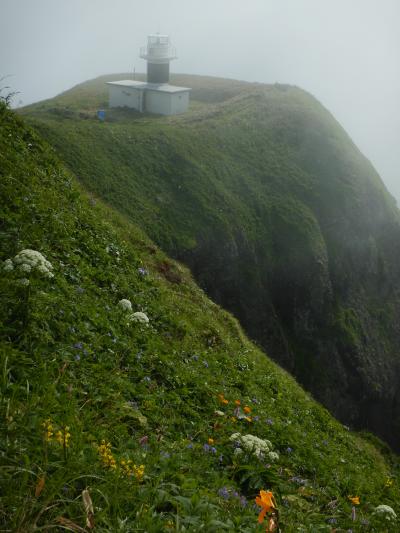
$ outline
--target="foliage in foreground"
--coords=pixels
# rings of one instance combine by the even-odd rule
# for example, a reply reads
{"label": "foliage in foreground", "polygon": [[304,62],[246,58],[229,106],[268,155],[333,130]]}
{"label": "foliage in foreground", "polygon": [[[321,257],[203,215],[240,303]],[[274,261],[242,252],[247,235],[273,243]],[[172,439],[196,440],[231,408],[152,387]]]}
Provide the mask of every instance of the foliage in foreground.
{"label": "foliage in foreground", "polygon": [[[206,298],[185,269],[162,254],[139,230],[91,198],[87,198],[41,140],[0,103],[0,142],[1,202],[4,207],[1,229],[1,410],[1,530],[25,532],[45,529],[77,531],[233,531],[244,532],[265,531],[267,522],[257,523],[263,491],[273,491],[281,531],[398,531],[398,523],[375,508],[386,504],[399,513],[398,459],[344,428],[290,378],[245,338],[236,321]],[[27,271],[15,257],[24,249],[39,251],[47,263],[48,276],[35,267]],[[119,305],[120,300],[129,300],[133,311],[149,317],[149,323],[128,320],[127,304]],[[30,252],[23,257],[39,257]]]}

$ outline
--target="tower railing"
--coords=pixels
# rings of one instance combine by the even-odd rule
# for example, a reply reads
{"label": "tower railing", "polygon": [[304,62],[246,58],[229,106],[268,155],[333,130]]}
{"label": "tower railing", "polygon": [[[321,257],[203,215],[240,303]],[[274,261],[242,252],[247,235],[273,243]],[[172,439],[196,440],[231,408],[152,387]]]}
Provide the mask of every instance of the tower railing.
{"label": "tower railing", "polygon": [[176,48],[169,46],[152,45],[148,45],[140,48],[140,57],[144,59],[151,60],[171,60],[177,58],[176,52]]}

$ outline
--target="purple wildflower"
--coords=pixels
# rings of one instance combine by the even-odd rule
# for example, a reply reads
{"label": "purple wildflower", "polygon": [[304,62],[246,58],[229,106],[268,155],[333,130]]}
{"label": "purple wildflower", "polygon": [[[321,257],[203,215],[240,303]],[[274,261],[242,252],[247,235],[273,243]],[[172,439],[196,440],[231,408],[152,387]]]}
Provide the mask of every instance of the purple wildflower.
{"label": "purple wildflower", "polygon": [[203,364],[207,369],[209,366],[209,365],[207,361],[205,360],[204,359]]}
{"label": "purple wildflower", "polygon": [[230,490],[225,487],[222,487],[222,488],[218,490],[218,495],[224,499],[226,500],[229,499],[230,496],[229,491]]}
{"label": "purple wildflower", "polygon": [[271,425],[273,425],[273,420],[269,418],[269,419],[266,420],[266,424]]}
{"label": "purple wildflower", "polygon": [[240,505],[243,509],[244,508],[246,507],[248,503],[246,498],[245,496],[241,496],[240,499]]}
{"label": "purple wildflower", "polygon": [[203,448],[204,452],[208,453],[210,450],[210,445],[206,443],[203,446]]}
{"label": "purple wildflower", "polygon": [[211,447],[210,449],[211,453],[216,454],[217,451],[215,447]]}
{"label": "purple wildflower", "polygon": [[149,273],[148,272],[145,268],[139,267],[138,270],[139,274],[143,276],[145,276]]}
{"label": "purple wildflower", "polygon": [[161,458],[167,459],[171,457],[170,453],[163,451],[162,450],[160,454]]}
{"label": "purple wildflower", "polygon": [[286,452],[289,454],[293,452],[293,449],[291,447],[287,447]]}
{"label": "purple wildflower", "polygon": [[76,343],[72,346],[76,349],[81,350],[83,348],[83,344],[82,342],[78,342]]}
{"label": "purple wildflower", "polygon": [[78,353],[75,357],[76,362],[77,361],[81,361],[79,360],[81,359],[79,354]]}
{"label": "purple wildflower", "polygon": [[188,449],[192,449],[193,447],[193,443],[189,443],[187,446]]}

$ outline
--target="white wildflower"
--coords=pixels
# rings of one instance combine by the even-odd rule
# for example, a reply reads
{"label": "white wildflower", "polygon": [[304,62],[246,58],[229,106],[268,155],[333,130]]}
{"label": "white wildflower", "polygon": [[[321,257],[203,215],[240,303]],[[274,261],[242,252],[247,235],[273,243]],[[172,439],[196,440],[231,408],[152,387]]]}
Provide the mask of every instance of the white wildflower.
{"label": "white wildflower", "polygon": [[16,255],[12,261],[14,264],[18,266],[18,270],[25,273],[30,273],[35,270],[44,276],[50,278],[54,277],[54,274],[52,273],[53,267],[51,263],[45,259],[45,258],[40,252],[33,250],[29,249],[25,249],[20,252]]}
{"label": "white wildflower", "polygon": [[239,448],[235,448],[234,453],[235,456],[238,456],[243,454],[243,450],[242,449],[238,447]]}
{"label": "white wildflower", "polygon": [[268,457],[272,462],[277,461],[279,460],[279,456],[277,452],[272,451],[268,453]]}
{"label": "white wildflower", "polygon": [[214,411],[214,415],[216,416],[223,417],[225,416],[225,413],[219,410],[215,410],[217,411]]}
{"label": "white wildflower", "polygon": [[3,270],[7,272],[13,271],[14,267],[13,263],[11,259],[8,259],[4,261],[3,266]]}
{"label": "white wildflower", "polygon": [[380,505],[375,508],[373,514],[383,519],[390,521],[396,521],[397,517],[397,515],[393,509],[393,508],[387,505]]}
{"label": "white wildflower", "polygon": [[272,444],[269,440],[265,439],[261,439],[258,437],[250,434],[244,435],[239,434],[241,433],[235,433],[231,435],[230,440],[234,442],[238,442],[247,452],[251,453],[260,459],[267,455],[271,461],[280,459],[277,453],[272,451]]}
{"label": "white wildflower", "polygon": [[20,264],[18,268],[21,272],[26,273],[30,273],[32,269],[33,268],[29,265],[31,264],[23,263],[21,264]]}
{"label": "white wildflower", "polygon": [[149,323],[149,319],[147,315],[145,313],[141,312],[135,312],[129,316],[129,322],[133,321],[142,323],[147,324]]}
{"label": "white wildflower", "polygon": [[118,305],[123,311],[130,312],[132,311],[132,306],[131,302],[127,299],[121,299],[118,303]]}
{"label": "white wildflower", "polygon": [[21,286],[28,286],[30,283],[29,279],[25,278],[21,278],[18,282]]}

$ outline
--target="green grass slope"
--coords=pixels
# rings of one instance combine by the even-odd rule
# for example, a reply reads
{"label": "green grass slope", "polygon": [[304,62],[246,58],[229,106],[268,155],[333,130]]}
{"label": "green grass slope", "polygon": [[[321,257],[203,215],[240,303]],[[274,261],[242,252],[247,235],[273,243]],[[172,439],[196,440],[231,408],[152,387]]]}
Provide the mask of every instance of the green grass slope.
{"label": "green grass slope", "polygon": [[175,117],[144,116],[128,110],[107,110],[107,121],[99,124],[94,111],[107,105],[106,80],[128,77],[116,74],[82,84],[56,98],[28,107],[22,112],[49,141],[86,187],[144,229],[166,252],[188,264],[198,282],[215,301],[234,313],[250,336],[258,342],[345,423],[374,430],[394,446],[399,447],[400,423],[399,371],[400,321],[400,219],[395,203],[369,162],[365,159],[333,117],[311,95],[291,86],[269,86],[194,76],[176,76],[171,82],[193,87],[191,108],[187,114]]}
{"label": "green grass slope", "polygon": [[[276,499],[281,531],[398,531],[398,523],[384,520],[374,511],[378,504],[390,505],[399,513],[398,462],[381,444],[354,435],[333,418],[245,337],[235,319],[209,300],[193,282],[187,270],[164,255],[136,226],[87,195],[37,134],[0,103],[1,272],[1,337],[0,528],[4,531],[89,531],[152,532],[171,531],[244,532],[265,531],[266,523],[257,525],[258,510],[253,501],[260,489],[272,490]],[[38,250],[51,264],[52,278],[43,271],[9,264],[22,249]],[[255,456],[254,450],[234,452],[240,441],[229,438],[237,432],[268,440],[276,456]],[[130,299],[134,311],[148,314],[149,324],[132,322],[118,304],[121,299]],[[349,496],[361,499],[353,512]]]}

